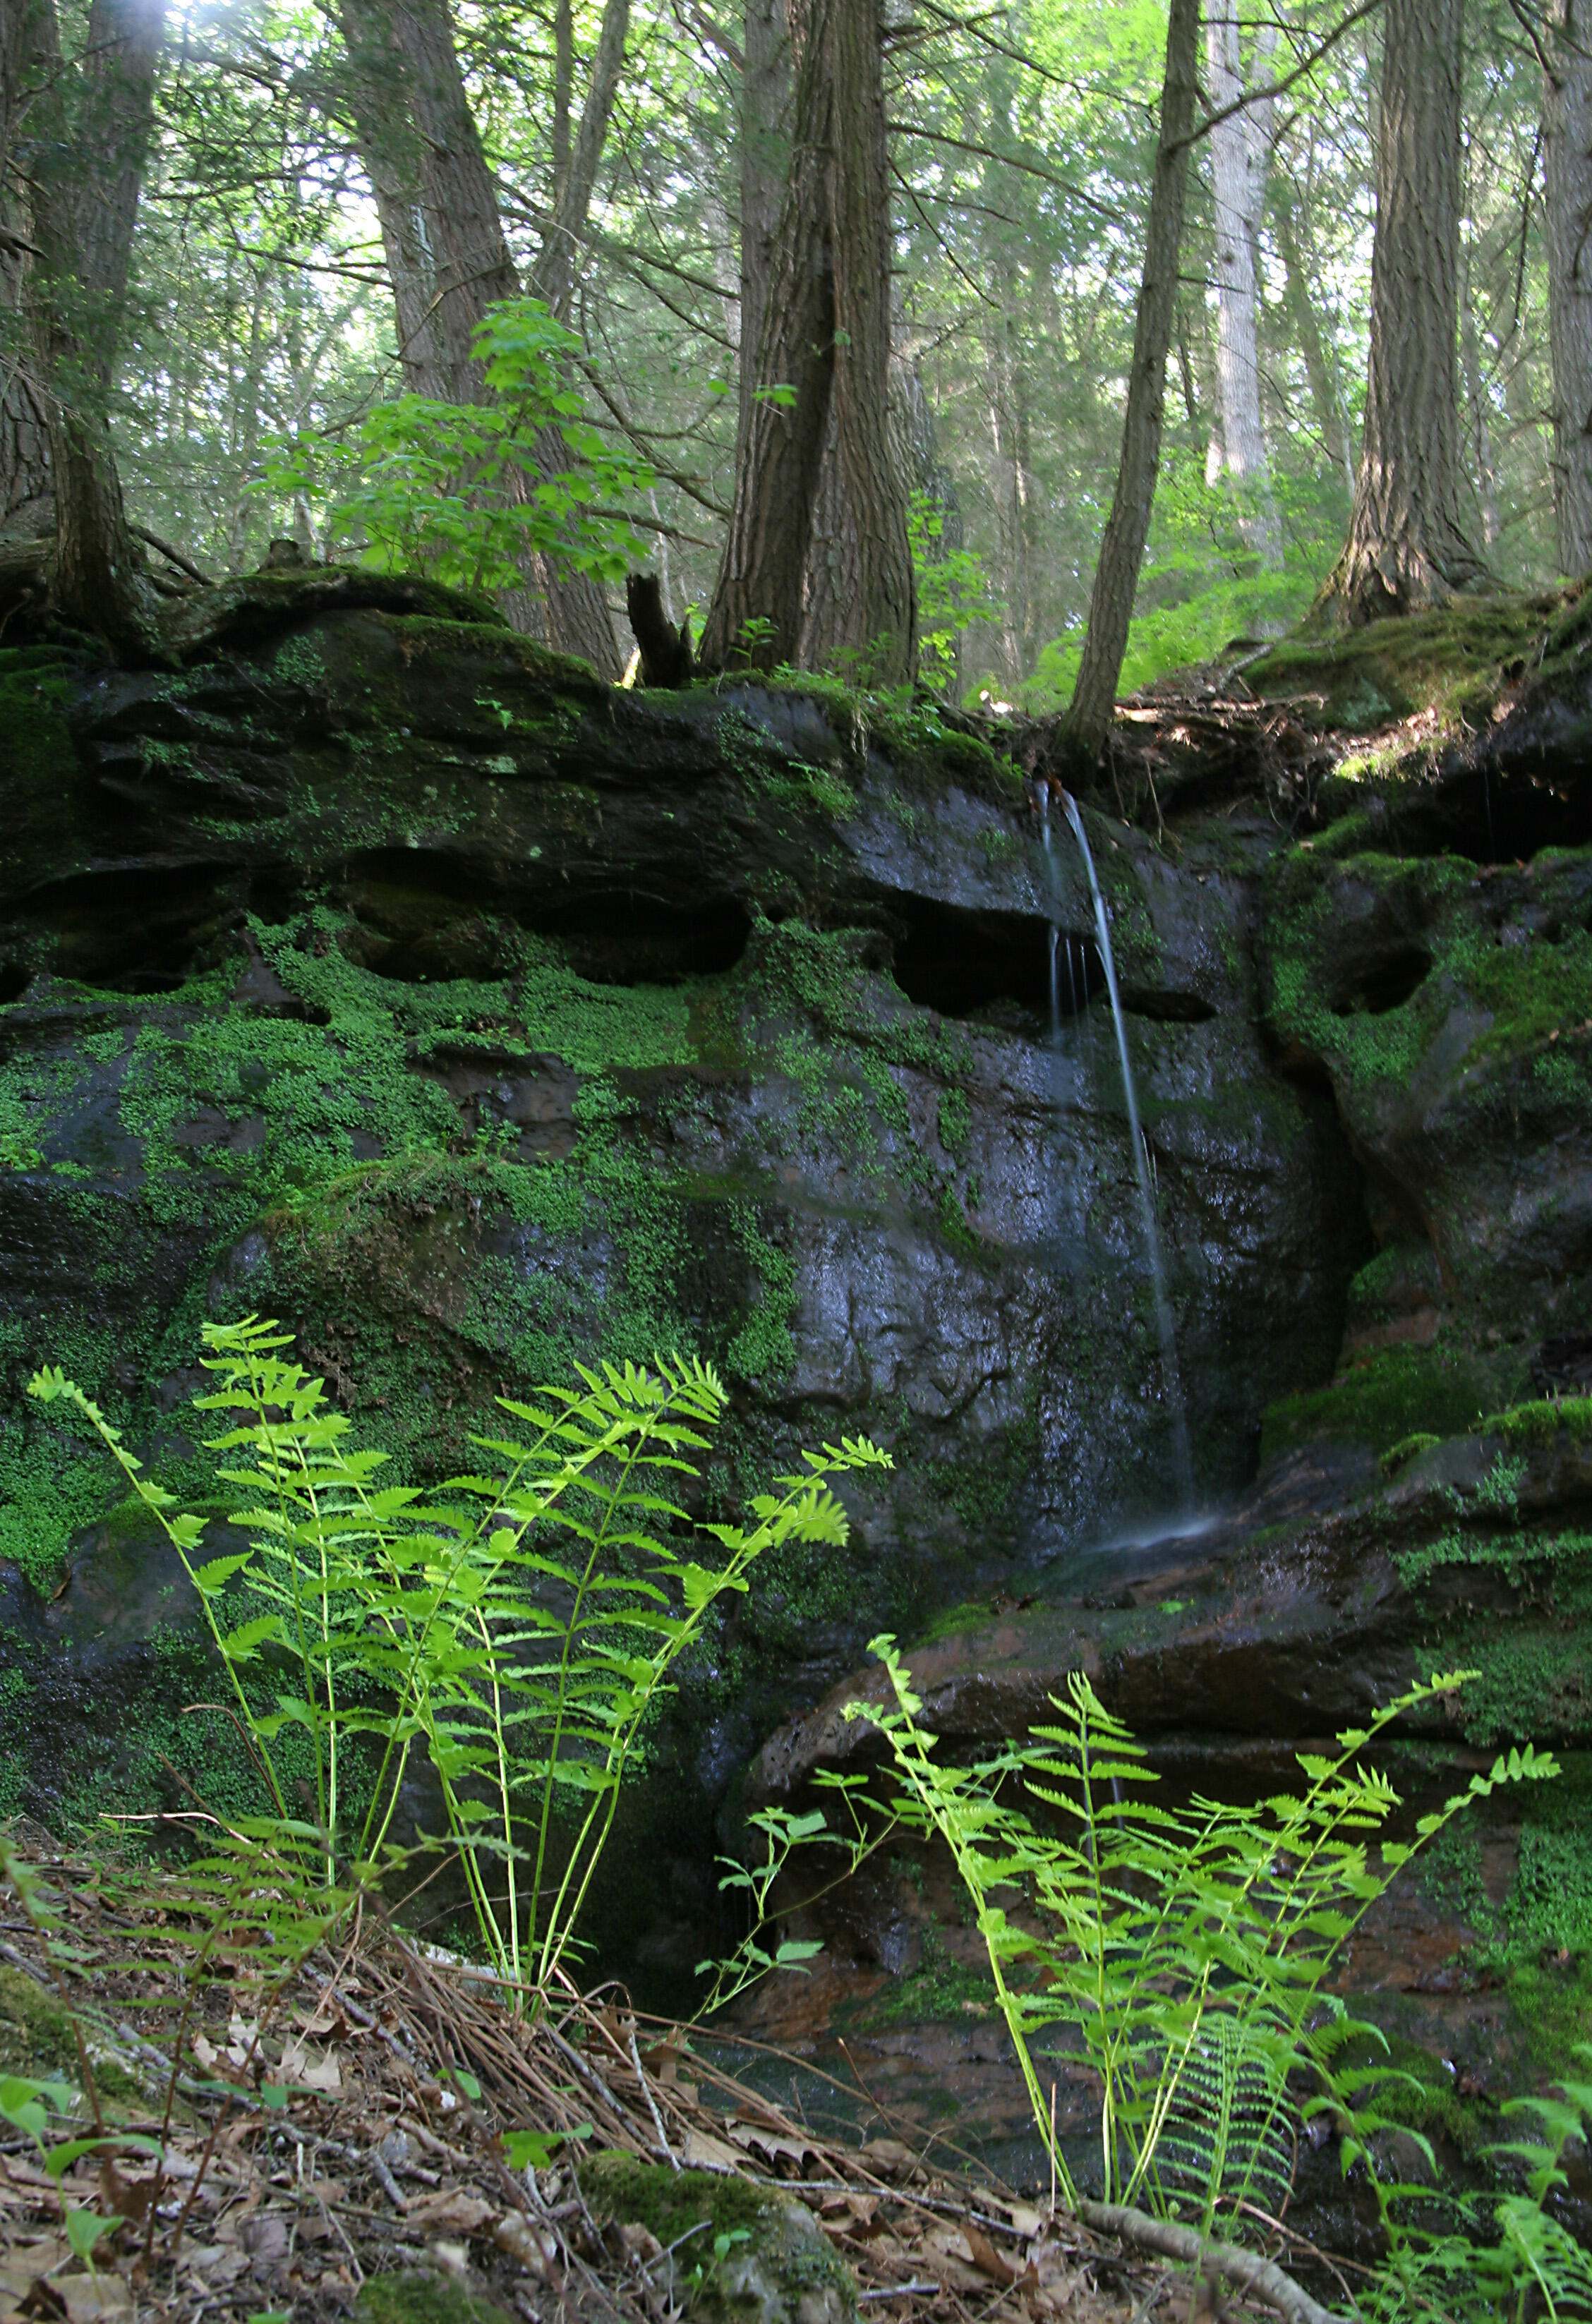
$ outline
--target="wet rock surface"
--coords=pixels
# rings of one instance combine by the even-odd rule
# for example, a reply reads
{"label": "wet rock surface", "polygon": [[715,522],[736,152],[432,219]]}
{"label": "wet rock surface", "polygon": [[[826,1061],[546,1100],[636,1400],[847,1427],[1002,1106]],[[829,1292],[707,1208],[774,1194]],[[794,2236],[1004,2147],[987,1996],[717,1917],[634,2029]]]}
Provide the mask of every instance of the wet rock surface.
{"label": "wet rock surface", "polygon": [[[865,716],[768,686],[652,696],[613,692],[497,629],[356,606],[230,641],[182,674],[45,672],[34,706],[55,816],[18,816],[0,890],[5,1150],[0,1201],[13,1390],[38,1360],[60,1360],[107,1399],[138,1442],[193,1463],[179,1406],[202,1315],[280,1312],[336,1396],[402,1457],[456,1458],[491,1397],[586,1357],[692,1345],[723,1362],[736,1386],[736,1471],[750,1481],[806,1438],[864,1430],[892,1444],[899,1475],[865,1505],[846,1570],[777,1576],[736,1647],[736,1686],[708,1672],[689,1718],[705,1780],[717,1787],[787,1704],[819,1695],[880,1622],[939,1605],[1042,1548],[1162,1500],[1171,1444],[1115,1062],[1084,887],[1066,857],[1054,896],[1016,771],[930,712]],[[1178,867],[1125,824],[1097,825],[1207,1486],[1243,1480],[1270,1397],[1329,1373],[1349,1277],[1368,1243],[1356,1176],[1328,1099],[1269,1064],[1252,951],[1267,833],[1254,818],[1217,866]],[[21,1563],[47,1590],[89,1591],[103,1550],[66,1519],[102,1515],[114,1484],[76,1447],[66,1511],[43,1490],[59,1440],[16,1397],[7,1425]],[[1048,1003],[1049,916],[1059,909],[1077,945],[1076,1010],[1052,1044]],[[119,1584],[164,1619],[158,1558]],[[70,1778],[30,1762],[14,1777],[30,1798]]]}

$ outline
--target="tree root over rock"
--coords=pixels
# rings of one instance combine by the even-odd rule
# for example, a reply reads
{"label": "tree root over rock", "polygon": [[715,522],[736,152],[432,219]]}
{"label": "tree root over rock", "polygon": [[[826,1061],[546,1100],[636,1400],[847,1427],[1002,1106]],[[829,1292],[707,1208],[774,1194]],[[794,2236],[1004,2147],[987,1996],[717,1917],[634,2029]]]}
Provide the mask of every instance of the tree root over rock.
{"label": "tree root over rock", "polygon": [[1247,2294],[1263,2301],[1292,2324],[1347,2324],[1347,2319],[1319,2304],[1273,2263],[1230,2244],[1207,2241],[1191,2229],[1155,2218],[1134,2208],[1079,2200],[1076,2207],[1078,2218],[1095,2230],[1114,2235],[1131,2247],[1217,2273]]}

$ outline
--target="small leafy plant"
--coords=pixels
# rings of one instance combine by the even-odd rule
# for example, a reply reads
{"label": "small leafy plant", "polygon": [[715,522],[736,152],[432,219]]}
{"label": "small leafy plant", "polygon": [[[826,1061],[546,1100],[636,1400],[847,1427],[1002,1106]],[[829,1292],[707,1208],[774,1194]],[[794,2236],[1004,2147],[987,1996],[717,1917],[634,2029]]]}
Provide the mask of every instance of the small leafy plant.
{"label": "small leafy plant", "polygon": [[653,472],[582,419],[582,401],[570,378],[582,343],[536,299],[499,301],[484,317],[473,343],[488,392],[482,401],[458,404],[407,394],[376,404],[356,428],[332,443],[287,445],[268,463],[263,488],[275,498],[308,493],[329,502],[332,530],[364,544],[367,559],[383,569],[413,572],[477,593],[525,587],[530,561],[548,558],[560,569],[616,580],[644,555],[644,544],[623,512],[654,483]]}
{"label": "small leafy plant", "polygon": [[[577,1386],[542,1388],[532,1403],[500,1398],[506,1433],[477,1441],[484,1465],[434,1489],[378,1481],[385,1454],[351,1443],[351,1423],[290,1353],[291,1335],[255,1318],[205,1327],[203,1366],[216,1384],[194,1404],[222,1425],[209,1442],[245,1549],[204,1558],[202,1518],[177,1509],[90,1399],[56,1369],[35,1376],[30,1393],[74,1406],[98,1434],[175,1548],[202,1609],[262,1791],[260,1815],[226,1820],[226,1850],[260,1853],[290,1872],[280,1900],[299,1934],[276,1955],[300,1958],[393,1858],[394,1821],[412,1761],[423,1752],[437,1776],[447,1843],[458,1852],[482,1947],[505,1983],[534,1996],[565,1962],[628,1775],[674,1671],[724,1597],[745,1592],[761,1555],[797,1543],[840,1551],[849,1530],[833,1480],[861,1469],[889,1467],[888,1456],[862,1438],[823,1448],[750,1502],[745,1525],[697,1523],[674,1497],[699,1470],[727,1398],[711,1366],[683,1359],[579,1371]],[[218,1858],[218,1897],[237,1871]]]}

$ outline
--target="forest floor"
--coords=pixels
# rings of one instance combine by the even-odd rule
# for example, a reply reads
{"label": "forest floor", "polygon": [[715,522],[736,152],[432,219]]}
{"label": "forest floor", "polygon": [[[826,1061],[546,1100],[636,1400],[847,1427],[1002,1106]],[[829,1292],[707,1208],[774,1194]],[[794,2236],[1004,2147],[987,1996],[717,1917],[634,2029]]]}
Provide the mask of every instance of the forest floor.
{"label": "forest floor", "polygon": [[[633,2012],[621,1991],[562,1992],[535,2017],[517,2012],[489,1974],[411,1940],[369,1907],[340,1939],[282,1973],[261,1947],[197,1910],[191,1884],[61,1854],[32,1830],[27,1886],[0,1895],[0,2100],[20,2098],[7,2074],[54,2078],[96,2095],[42,2138],[0,2121],[0,2319],[266,2324],[351,2313],[371,2324],[612,2319],[647,2324],[759,2312],[716,2297],[716,2258],[745,2236],[709,2238],[721,2190],[804,2209],[803,2236],[850,2271],[861,2315],[1001,2324],[1199,2324],[1254,2315],[1162,2262],[1135,2256],[994,2178],[923,2163],[886,2121],[858,2146],[839,2145],[725,2066],[722,2043]],[[598,2153],[637,2158],[672,2197],[676,2221],[702,2200],[705,2217],[664,2241],[603,2192]],[[839,2315],[795,2298],[775,2313]]]}

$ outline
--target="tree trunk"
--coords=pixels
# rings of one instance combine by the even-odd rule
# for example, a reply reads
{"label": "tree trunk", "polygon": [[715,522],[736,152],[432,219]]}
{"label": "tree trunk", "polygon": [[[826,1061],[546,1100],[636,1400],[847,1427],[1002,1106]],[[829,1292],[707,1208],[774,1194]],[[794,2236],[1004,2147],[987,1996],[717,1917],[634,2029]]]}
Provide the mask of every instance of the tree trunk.
{"label": "tree trunk", "polygon": [[550,227],[531,272],[530,289],[561,320],[568,320],[573,292],[576,257],[587,232],[592,198],[622,74],[629,25],[630,0],[606,0],[584,106],[573,144],[561,169],[555,166],[555,197]]}
{"label": "tree trunk", "polygon": [[745,0],[742,82],[736,128],[740,184],[739,283],[739,431],[748,429],[753,392],[758,383],[757,366],[785,186],[790,171],[793,89],[789,24],[784,0]]}
{"label": "tree trunk", "polygon": [[1200,0],[1171,0],[1158,144],[1152,177],[1120,458],[1114,496],[1092,586],[1088,629],[1075,692],[1062,727],[1064,745],[1091,760],[1098,757],[1109,733],[1157,480],[1168,357],[1173,327],[1189,157],[1188,141],[1194,127]]}
{"label": "tree trunk", "polygon": [[1341,393],[1335,352],[1323,334],[1316,303],[1315,269],[1301,240],[1292,194],[1285,175],[1280,172],[1273,189],[1273,213],[1278,252],[1283,263],[1287,318],[1302,358],[1318,432],[1323,448],[1343,475],[1347,493],[1352,496],[1355,482],[1355,459]]}
{"label": "tree trunk", "polygon": [[892,249],[888,162],[883,94],[883,20],[880,0],[846,0],[831,11],[834,145],[830,189],[837,346],[833,386],[838,458],[851,520],[843,600],[847,618],[831,650],[860,658],[856,666],[875,685],[910,682],[916,667],[915,596],[907,525],[907,494],[892,439],[889,413]]}
{"label": "tree trunk", "polygon": [[51,518],[48,405],[38,368],[38,354],[24,327],[29,253],[8,238],[25,244],[32,239],[32,217],[21,147],[26,133],[25,112],[35,41],[32,15],[43,0],[11,0],[0,12],[0,531],[36,533],[48,530]]}
{"label": "tree trunk", "polygon": [[1500,537],[1499,484],[1487,400],[1486,385],[1473,298],[1472,272],[1467,256],[1463,263],[1460,299],[1460,356],[1465,392],[1470,415],[1471,440],[1483,545],[1490,549]]}
{"label": "tree trunk", "polygon": [[1460,516],[1457,361],[1461,137],[1461,41],[1463,0],[1386,0],[1376,158],[1377,217],[1373,256],[1370,346],[1365,430],[1347,546],[1323,595],[1323,606],[1356,622],[1433,605],[1487,578]]}
{"label": "tree trunk", "polygon": [[1576,577],[1592,570],[1592,6],[1587,0],[1550,0],[1542,105],[1545,158],[1545,226],[1549,266],[1550,322],[1552,374],[1553,493],[1560,570]]}
{"label": "tree trunk", "polygon": [[[827,432],[833,414],[835,484],[839,514],[823,552],[833,567],[833,632],[805,650],[852,658],[854,670],[877,685],[910,679],[917,653],[906,493],[892,447],[888,405],[891,346],[891,244],[879,0],[809,0],[790,14],[797,71],[791,156],[768,277],[752,392],[743,399],[728,543],[701,648],[704,664],[720,668],[736,652],[764,668],[804,654],[802,577],[811,540]],[[759,394],[777,385],[794,390],[794,401],[782,409]]]}
{"label": "tree trunk", "polygon": [[155,606],[126,518],[109,430],[108,404],[130,271],[132,241],[153,122],[154,84],[164,30],[167,0],[93,0],[82,62],[69,73],[61,56],[53,7],[45,0],[28,10],[36,85],[28,142],[33,256],[26,285],[40,377],[46,390],[55,530],[51,598],[61,618],[102,635],[129,659],[143,659],[153,648]]}
{"label": "tree trunk", "polygon": [[[835,359],[835,298],[827,181],[832,133],[826,17],[845,0],[800,0],[789,12],[796,83],[790,162],[764,289],[762,322],[737,430],[736,480],[723,564],[700,642],[699,659],[707,669],[725,668],[734,659],[765,668],[796,659],[801,644],[803,573],[829,412]],[[776,385],[794,392],[790,404],[777,404],[760,392]]]}
{"label": "tree trunk", "polygon": [[[954,475],[940,457],[934,419],[917,356],[898,350],[891,367],[889,413],[894,460],[910,502],[920,495],[930,513],[939,517],[939,533],[924,543],[925,562],[934,566],[954,556],[965,547],[965,529]],[[949,700],[958,700],[962,688],[961,638],[958,637],[951,645],[949,672],[924,669],[920,674],[924,683],[941,687]]]}
{"label": "tree trunk", "polygon": [[[487,392],[472,348],[475,331],[488,306],[520,293],[519,278],[504,234],[495,189],[464,85],[446,0],[340,0],[359,143],[375,191],[393,293],[405,381],[412,392],[456,403],[479,401]],[[548,641],[561,650],[582,655],[606,679],[617,678],[621,665],[611,617],[600,586],[586,574],[563,574],[539,558],[534,580],[546,603]],[[539,471],[549,475],[569,465],[560,433],[541,429],[533,451]],[[517,591],[504,608],[518,627],[533,627],[533,606]],[[554,289],[567,278],[568,248],[560,241],[561,258],[551,270]],[[596,132],[589,172],[594,176],[602,139]],[[605,130],[613,100],[610,88],[600,122]]]}
{"label": "tree trunk", "polygon": [[[1221,429],[1218,473],[1225,472],[1236,488],[1240,534],[1265,567],[1275,570],[1282,562],[1282,549],[1262,418],[1257,251],[1264,197],[1273,99],[1217,120],[1209,134],[1215,217],[1215,270]],[[1239,23],[1235,14],[1225,13],[1207,18],[1208,101],[1218,115],[1244,94]],[[1257,62],[1263,70],[1270,62],[1263,46],[1257,45]],[[1217,0],[1229,12],[1236,0]]]}

